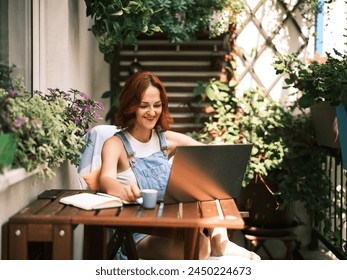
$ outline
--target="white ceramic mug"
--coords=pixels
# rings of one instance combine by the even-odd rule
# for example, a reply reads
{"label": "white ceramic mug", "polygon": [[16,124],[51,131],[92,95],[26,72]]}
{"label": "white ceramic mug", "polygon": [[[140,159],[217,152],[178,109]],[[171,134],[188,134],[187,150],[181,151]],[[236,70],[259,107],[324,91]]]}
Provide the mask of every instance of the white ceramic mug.
{"label": "white ceramic mug", "polygon": [[142,204],[143,208],[148,209],[154,209],[157,203],[158,191],[154,189],[144,189],[142,190],[141,191],[141,197],[135,200],[140,204]]}

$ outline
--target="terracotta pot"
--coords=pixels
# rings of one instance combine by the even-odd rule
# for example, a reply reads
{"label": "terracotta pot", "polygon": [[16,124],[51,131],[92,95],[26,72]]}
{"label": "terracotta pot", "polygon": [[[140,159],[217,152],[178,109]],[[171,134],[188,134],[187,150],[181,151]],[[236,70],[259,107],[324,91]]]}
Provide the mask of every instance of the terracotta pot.
{"label": "terracotta pot", "polygon": [[[294,223],[294,217],[292,213],[291,209],[279,210],[278,205],[276,199],[270,192],[263,183],[259,181],[256,183],[252,183],[241,189],[239,198],[237,200],[238,206],[241,211],[249,211],[249,218],[245,219],[246,226],[250,228],[251,227],[267,229],[280,229],[292,227]],[[267,185],[274,193],[278,187],[277,183],[274,182]]]}

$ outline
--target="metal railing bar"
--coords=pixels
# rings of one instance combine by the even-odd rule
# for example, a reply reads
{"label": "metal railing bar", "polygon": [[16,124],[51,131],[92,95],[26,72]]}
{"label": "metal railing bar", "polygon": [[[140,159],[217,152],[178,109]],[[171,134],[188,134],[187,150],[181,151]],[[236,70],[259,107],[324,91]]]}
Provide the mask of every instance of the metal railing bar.
{"label": "metal railing bar", "polygon": [[341,260],[347,260],[347,256],[340,251],[342,249],[340,249],[333,245],[333,243],[331,242],[323,235],[317,229],[313,229],[313,235],[315,235],[314,237],[320,240],[335,256],[337,258]]}

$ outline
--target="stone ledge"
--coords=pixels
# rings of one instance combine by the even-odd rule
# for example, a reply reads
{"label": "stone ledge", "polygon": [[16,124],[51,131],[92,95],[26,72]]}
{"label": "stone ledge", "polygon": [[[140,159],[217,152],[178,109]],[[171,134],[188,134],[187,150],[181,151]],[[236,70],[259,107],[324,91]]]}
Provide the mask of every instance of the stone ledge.
{"label": "stone ledge", "polygon": [[31,172],[27,172],[24,168],[20,168],[14,169],[7,171],[4,172],[4,174],[0,174],[0,193],[4,191],[9,187],[36,174],[45,167],[43,166]]}

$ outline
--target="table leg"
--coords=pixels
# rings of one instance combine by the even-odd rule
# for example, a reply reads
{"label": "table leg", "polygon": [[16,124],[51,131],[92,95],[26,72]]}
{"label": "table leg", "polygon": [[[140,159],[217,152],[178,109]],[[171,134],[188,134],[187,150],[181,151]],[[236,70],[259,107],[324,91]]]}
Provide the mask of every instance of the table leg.
{"label": "table leg", "polygon": [[199,258],[199,228],[186,228],[184,231],[184,259],[188,260],[197,259]]}
{"label": "table leg", "polygon": [[84,238],[83,245],[84,243],[83,254],[83,258],[87,260],[100,260],[107,259],[107,254],[106,250],[107,246],[107,230],[104,226],[90,225],[84,225]]}
{"label": "table leg", "polygon": [[52,258],[55,260],[72,260],[73,258],[73,232],[72,225],[54,225],[53,228],[53,235],[52,254],[53,254]]}
{"label": "table leg", "polygon": [[3,224],[2,228],[2,232],[1,236],[2,236],[1,255],[1,259],[4,260],[8,260],[9,258],[9,254],[8,256],[9,250],[9,224],[8,222],[4,224]]}
{"label": "table leg", "polygon": [[9,227],[9,251],[8,255],[10,260],[23,260],[28,259],[28,249],[27,230],[27,226],[23,224],[10,224]]}

